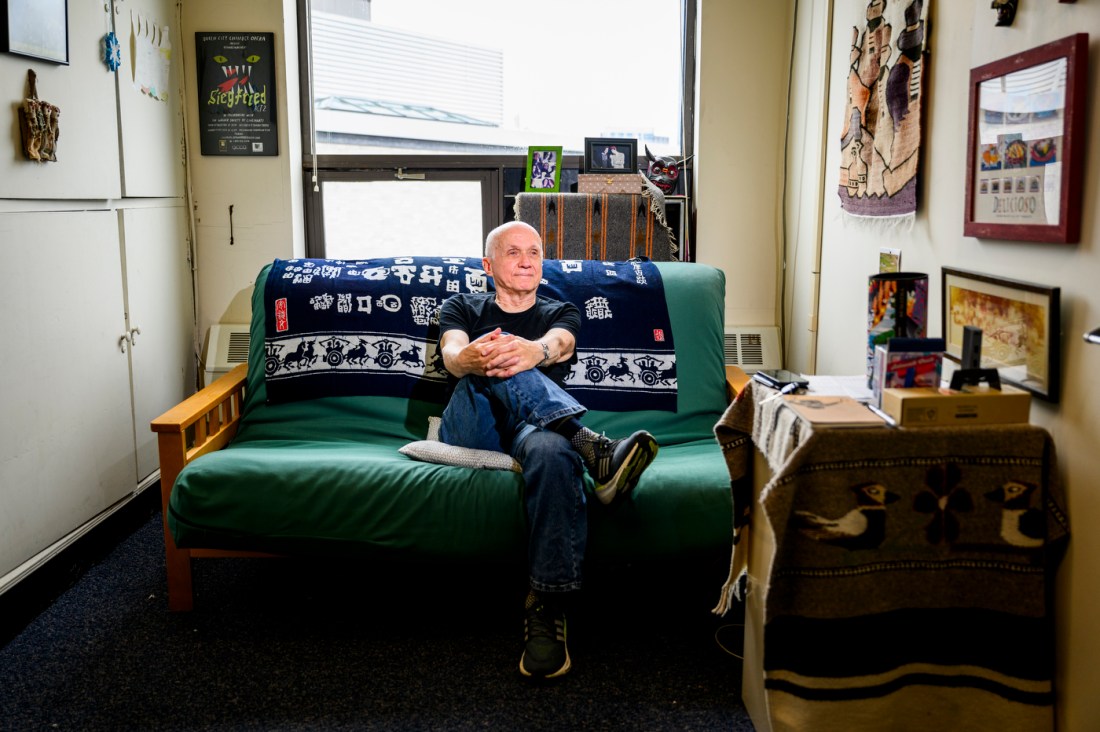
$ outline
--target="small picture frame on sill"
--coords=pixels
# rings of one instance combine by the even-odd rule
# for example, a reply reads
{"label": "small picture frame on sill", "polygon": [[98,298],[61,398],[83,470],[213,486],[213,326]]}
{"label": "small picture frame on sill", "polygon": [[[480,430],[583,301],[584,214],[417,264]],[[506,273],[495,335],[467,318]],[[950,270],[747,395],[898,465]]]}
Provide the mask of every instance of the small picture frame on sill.
{"label": "small picture frame on sill", "polygon": [[525,192],[555,193],[560,192],[562,159],[562,146],[533,146],[528,148],[524,184]]}
{"label": "small picture frame on sill", "polygon": [[584,173],[619,174],[638,173],[637,152],[637,140],[632,138],[585,138],[584,155]]}

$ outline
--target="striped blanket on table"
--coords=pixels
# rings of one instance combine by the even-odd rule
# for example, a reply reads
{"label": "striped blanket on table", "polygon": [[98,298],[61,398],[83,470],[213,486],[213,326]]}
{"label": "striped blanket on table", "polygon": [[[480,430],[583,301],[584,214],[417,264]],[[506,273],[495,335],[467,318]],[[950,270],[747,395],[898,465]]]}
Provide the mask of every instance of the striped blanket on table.
{"label": "striped blanket on table", "polygon": [[[1054,572],[1069,534],[1058,483],[1053,442],[1046,431],[1026,424],[898,430],[887,428],[812,430],[779,400],[762,401],[769,389],[751,382],[715,428],[722,446],[741,444],[749,434],[774,469],[757,502],[744,507],[745,494],[735,495],[735,514],[747,513],[756,532],[766,525],[775,536],[775,553],[767,576],[749,577],[750,592],[763,592],[763,668],[745,668],[745,674],[762,673],[770,727],[777,730],[865,730],[990,729],[1025,732],[1054,729],[1054,644],[1051,600]],[[730,584],[748,567],[747,527],[742,521]],[[747,472],[744,450],[728,450],[731,478],[741,478]]]}

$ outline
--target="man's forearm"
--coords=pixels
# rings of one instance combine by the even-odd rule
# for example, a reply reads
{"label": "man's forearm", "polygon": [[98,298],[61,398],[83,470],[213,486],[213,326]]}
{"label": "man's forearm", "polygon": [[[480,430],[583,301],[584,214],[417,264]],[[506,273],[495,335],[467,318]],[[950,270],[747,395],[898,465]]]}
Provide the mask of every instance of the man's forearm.
{"label": "man's forearm", "polygon": [[548,366],[568,360],[572,357],[575,346],[575,339],[570,331],[559,328],[553,328],[535,342],[546,347],[542,354],[547,357],[535,365],[540,366]]}

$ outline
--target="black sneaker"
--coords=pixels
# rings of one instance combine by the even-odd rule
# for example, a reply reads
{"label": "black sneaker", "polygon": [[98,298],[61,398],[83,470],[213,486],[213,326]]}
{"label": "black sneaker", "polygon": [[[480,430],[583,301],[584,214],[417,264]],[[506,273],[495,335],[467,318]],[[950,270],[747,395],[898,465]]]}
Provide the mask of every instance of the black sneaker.
{"label": "black sneaker", "polygon": [[625,495],[632,490],[643,473],[657,455],[659,447],[653,436],[642,429],[625,438],[613,441],[602,435],[593,444],[595,459],[586,467],[596,484],[596,496],[603,504],[609,504],[619,495]]}
{"label": "black sneaker", "polygon": [[520,661],[519,667],[521,674],[534,680],[552,679],[565,675],[572,667],[566,643],[566,620],[564,612],[559,608],[532,594],[528,595],[525,622],[525,648]]}

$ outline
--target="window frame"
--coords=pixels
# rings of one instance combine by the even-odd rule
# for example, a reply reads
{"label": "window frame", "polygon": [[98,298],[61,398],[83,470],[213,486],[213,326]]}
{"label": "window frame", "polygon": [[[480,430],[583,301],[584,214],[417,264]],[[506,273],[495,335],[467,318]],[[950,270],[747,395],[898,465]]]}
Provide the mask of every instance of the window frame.
{"label": "window frame", "polygon": [[[306,250],[307,257],[324,258],[323,190],[314,191],[314,175],[319,190],[325,181],[387,180],[404,175],[424,175],[426,180],[478,180],[482,182],[482,205],[483,237],[496,226],[511,218],[507,200],[515,197],[505,192],[505,171],[516,169],[523,173],[526,161],[525,154],[504,155],[454,154],[312,154],[313,136],[313,96],[310,74],[311,62],[308,18],[311,6],[310,0],[296,0],[297,11],[300,103]],[[679,156],[690,156],[694,150],[696,56],[696,26],[699,0],[681,0],[681,29],[684,33],[682,58],[681,149]],[[686,219],[687,241],[693,242],[695,235],[694,197],[691,190],[694,165],[689,161],[682,172],[688,209]],[[583,171],[583,155],[564,155],[562,173]]]}

